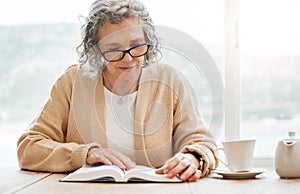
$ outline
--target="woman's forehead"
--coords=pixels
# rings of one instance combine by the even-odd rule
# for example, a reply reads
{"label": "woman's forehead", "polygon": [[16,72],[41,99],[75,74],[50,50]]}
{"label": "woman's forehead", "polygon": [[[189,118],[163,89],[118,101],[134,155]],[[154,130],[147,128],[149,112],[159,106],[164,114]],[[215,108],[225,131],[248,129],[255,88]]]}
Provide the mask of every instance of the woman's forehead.
{"label": "woman's forehead", "polygon": [[139,21],[135,18],[129,18],[118,24],[105,23],[103,27],[100,28],[97,35],[97,41],[98,41],[102,44],[112,43],[117,42],[123,42],[127,40],[128,41],[136,39],[144,39],[144,32],[142,27]]}

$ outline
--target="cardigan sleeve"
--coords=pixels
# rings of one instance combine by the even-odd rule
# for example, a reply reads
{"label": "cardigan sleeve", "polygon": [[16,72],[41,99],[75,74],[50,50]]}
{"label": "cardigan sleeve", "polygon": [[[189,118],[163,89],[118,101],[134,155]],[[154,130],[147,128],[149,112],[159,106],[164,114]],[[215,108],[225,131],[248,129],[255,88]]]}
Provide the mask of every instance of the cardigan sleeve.
{"label": "cardigan sleeve", "polygon": [[69,143],[65,142],[65,137],[68,123],[68,119],[70,107],[70,103],[72,91],[72,83],[78,69],[78,67],[74,65],[67,69],[65,73],[59,78],[52,88],[49,99],[43,107],[40,113],[28,128],[30,129],[20,137],[17,144],[17,151],[19,163],[19,166],[23,169],[38,171],[61,172],[65,172],[74,170],[85,164],[87,154],[89,147],[95,145],[88,145],[71,142]]}
{"label": "cardigan sleeve", "polygon": [[215,155],[216,143],[213,137],[207,128],[203,118],[200,112],[196,103],[196,99],[193,96],[191,88],[186,80],[182,79],[178,80],[175,88],[177,88],[176,100],[176,104],[174,110],[174,126],[173,143],[175,152],[190,153],[197,157],[200,163],[200,168],[202,171],[202,176],[209,174],[211,169],[215,169],[218,165],[218,161]]}

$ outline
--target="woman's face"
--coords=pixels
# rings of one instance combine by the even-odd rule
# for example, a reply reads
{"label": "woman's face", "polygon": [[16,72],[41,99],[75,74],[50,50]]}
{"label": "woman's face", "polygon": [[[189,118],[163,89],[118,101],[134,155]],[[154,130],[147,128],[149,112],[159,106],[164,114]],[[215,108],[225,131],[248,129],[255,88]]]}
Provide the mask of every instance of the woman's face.
{"label": "woman's face", "polygon": [[[105,23],[103,27],[99,30],[97,35],[98,45],[102,53],[113,50],[126,50],[141,44],[146,43],[146,42],[143,30],[137,17],[131,17],[127,19],[118,24]],[[107,62],[107,66],[104,73],[107,73],[106,76],[110,76],[114,80],[118,79],[121,75],[129,79],[133,76],[135,78],[140,75],[142,66],[144,60],[144,56],[137,57],[133,57],[126,53],[123,59],[113,62]]]}

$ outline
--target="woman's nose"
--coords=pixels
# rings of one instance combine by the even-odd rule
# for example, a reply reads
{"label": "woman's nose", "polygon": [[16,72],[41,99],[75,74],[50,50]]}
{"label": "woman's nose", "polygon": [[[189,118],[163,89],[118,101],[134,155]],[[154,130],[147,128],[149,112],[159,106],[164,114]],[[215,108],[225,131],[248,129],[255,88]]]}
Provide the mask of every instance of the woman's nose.
{"label": "woman's nose", "polygon": [[128,62],[132,61],[132,57],[129,53],[125,53],[124,57],[123,57],[122,61],[127,62]]}

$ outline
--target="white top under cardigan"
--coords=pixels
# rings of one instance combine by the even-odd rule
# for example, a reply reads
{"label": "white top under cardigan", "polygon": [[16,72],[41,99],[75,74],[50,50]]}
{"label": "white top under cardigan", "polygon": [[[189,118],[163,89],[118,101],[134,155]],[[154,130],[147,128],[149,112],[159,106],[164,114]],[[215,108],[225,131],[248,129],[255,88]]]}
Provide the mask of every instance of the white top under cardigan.
{"label": "white top under cardigan", "polygon": [[[104,88],[105,106],[105,110],[106,132],[108,147],[109,148],[116,150],[128,156],[131,160],[135,162],[135,153],[134,148],[135,144],[134,139],[134,118],[135,118],[134,114],[135,106],[136,102],[137,92],[134,92],[128,95],[124,96],[119,96],[115,94],[110,91],[105,87]],[[118,103],[121,99],[122,103]]]}

